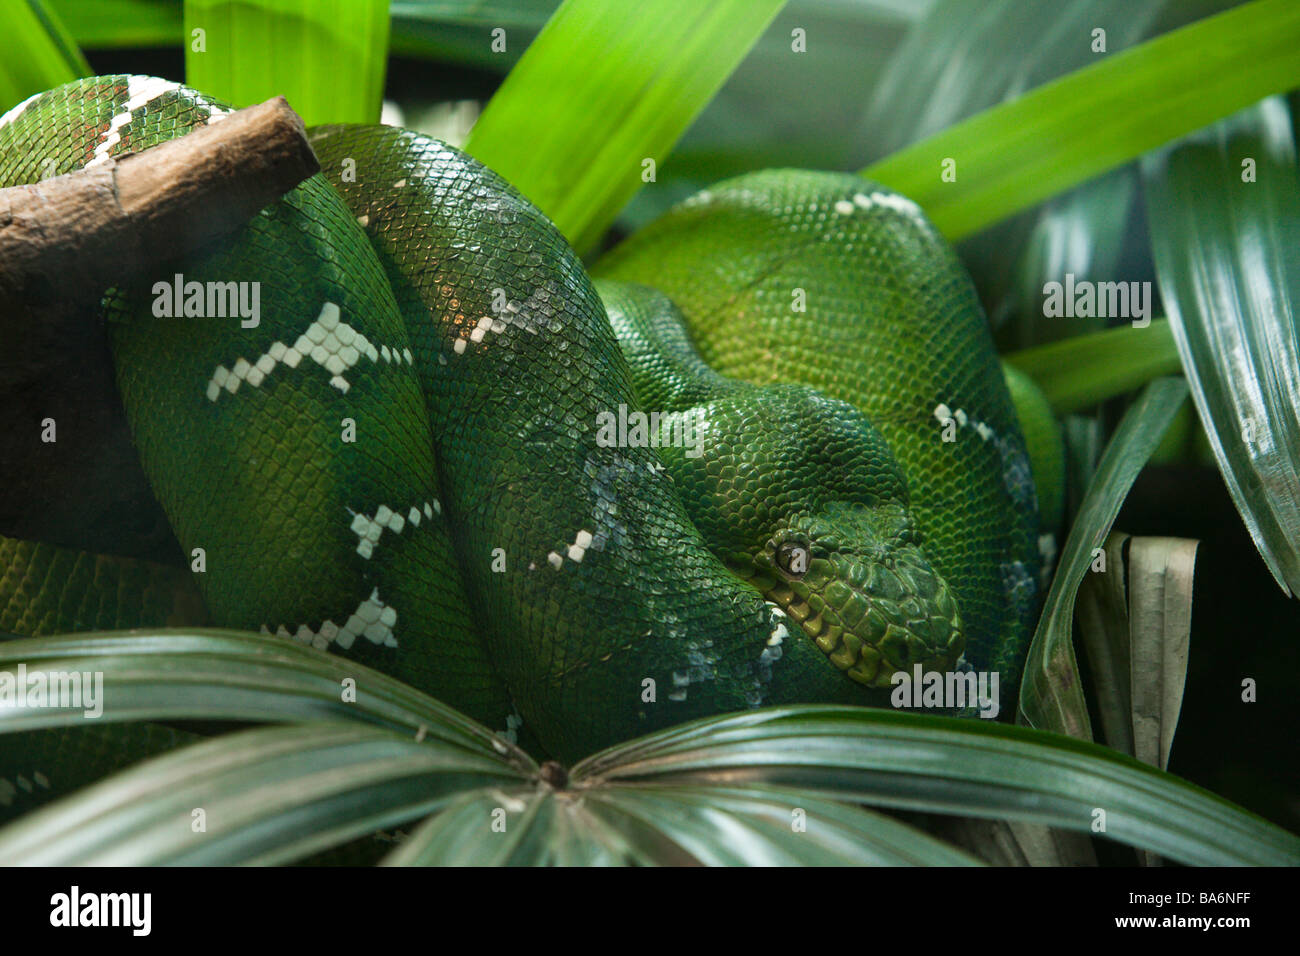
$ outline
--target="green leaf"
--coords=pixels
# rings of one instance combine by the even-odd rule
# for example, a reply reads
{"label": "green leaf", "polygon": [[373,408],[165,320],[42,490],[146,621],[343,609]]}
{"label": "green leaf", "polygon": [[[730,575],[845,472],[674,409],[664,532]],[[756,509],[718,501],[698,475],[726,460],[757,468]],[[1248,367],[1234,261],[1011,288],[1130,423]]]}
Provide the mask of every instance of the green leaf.
{"label": "green leaf", "polygon": [[639,833],[638,827],[654,829],[700,864],[715,866],[750,866],[979,865],[977,859],[890,817],[811,795],[807,790],[757,784],[743,787],[639,784],[635,786],[607,786],[585,796],[593,811],[617,826],[629,826],[629,833]]}
{"label": "green leaf", "polygon": [[[1291,125],[1285,103],[1275,98],[1144,162],[1147,203],[1158,281],[1196,406],[1233,501],[1272,575],[1286,593],[1300,593],[1300,416],[1300,232],[1300,190]],[[1246,161],[1254,162],[1253,182],[1247,180]]]}
{"label": "green leaf", "polygon": [[[505,73],[513,66],[559,5],[559,0],[393,0],[390,7],[392,21],[391,48],[394,54],[465,64]],[[492,32],[497,28],[505,31],[505,49],[494,49]]]}
{"label": "green leaf", "polygon": [[[903,824],[844,804],[861,802],[919,811],[1014,820],[1090,833],[1097,808],[1107,811],[1107,836],[1185,863],[1300,863],[1300,840],[1206,792],[1098,746],[1023,728],[863,708],[811,706],[761,709],[682,725],[605,751],[575,766],[566,789],[554,790],[534,764],[477,724],[358,665],[261,636],[215,631],[198,634],[110,635],[19,641],[0,646],[6,671],[21,662],[51,670],[101,666],[116,701],[104,717],[160,712],[174,719],[215,716],[301,722],[227,735],[166,754],[29,814],[0,832],[0,863],[277,863],[298,859],[369,833],[434,815],[389,856],[388,863],[545,864],[832,862],[970,863],[960,852]],[[158,686],[189,687],[165,708],[132,705],[147,683],[119,683],[153,657]],[[325,689],[344,670],[355,675],[361,695],[347,708],[327,708]],[[231,673],[224,710],[204,682]],[[193,828],[195,808],[204,809],[206,830]],[[505,833],[492,826],[497,809],[505,815]],[[213,657],[208,677],[198,658]],[[117,658],[136,661],[113,670]]]}
{"label": "green leaf", "polygon": [[1169,322],[1164,319],[1154,319],[1145,327],[1125,326],[1070,338],[1003,355],[1003,361],[1033,378],[1055,413],[1064,414],[1092,407],[1108,399],[1127,393],[1159,377],[1179,373],[1182,367]]}
{"label": "green leaf", "polygon": [[535,863],[553,837],[551,823],[554,810],[551,793],[536,788],[526,789],[518,788],[510,791],[472,792],[460,797],[422,824],[381,862],[387,866],[497,866]]}
{"label": "green leaf", "polygon": [[1018,722],[1072,736],[1091,739],[1092,731],[1082,692],[1072,641],[1075,600],[1078,588],[1094,561],[1094,549],[1102,548],[1127,493],[1188,393],[1185,381],[1169,377],[1151,383],[1125,414],[1108,445],[1066,540],[1028,655],[1020,692]]}
{"label": "green leaf", "polygon": [[1196,786],[1093,743],[1014,726],[856,707],[801,706],[768,708],[697,721],[611,748],[576,765],[571,776],[575,789],[608,794],[621,787],[675,788],[774,786],[793,789],[797,794],[937,813],[1025,820],[1088,833],[1104,809],[1106,837],[1192,865],[1276,865],[1300,863],[1300,838]]}
{"label": "green leaf", "polygon": [[427,815],[467,790],[522,783],[521,772],[494,754],[474,754],[440,740],[422,741],[362,723],[319,722],[256,729],[223,736],[161,756],[30,814],[0,832],[0,865],[193,865],[270,864],[288,862],[375,831]]}
{"label": "green leaf", "polygon": [[[103,673],[104,711],[95,723],[157,720],[301,721],[350,718],[477,752],[505,754],[525,771],[535,772],[536,766],[523,752],[469,718],[401,682],[352,661],[266,635],[219,629],[174,629],[155,632],[105,632],[0,642],[0,670],[15,672],[21,663],[29,675],[54,671]],[[83,708],[0,706],[0,733],[83,724]],[[345,680],[355,681],[356,701],[344,701],[343,688]]]}
{"label": "green leaf", "polygon": [[704,5],[695,0],[649,0],[631,5],[623,0],[566,0],[513,70],[488,105],[466,144],[467,151],[505,177],[551,218],[579,252],[591,247],[631,196],[643,185],[644,160],[661,164],[685,129],[707,104],[783,4],[784,0],[720,0]]}
{"label": "green leaf", "polygon": [[[1077,281],[1110,282],[1120,277],[1122,251],[1132,230],[1129,226],[1137,177],[1131,167],[1123,167],[1088,182],[1044,205],[1033,215],[1025,241],[1017,243],[1013,234],[1020,217],[970,237],[961,244],[960,253],[967,267],[980,277],[981,295],[989,304],[989,316],[1000,342],[1012,342],[1023,348],[1105,329],[1105,318],[1060,318],[1044,316],[1045,287],[1048,282],[1064,282],[1069,274]],[[1124,263],[1128,271],[1137,272],[1135,266]]]}
{"label": "green leaf", "polygon": [[41,0],[11,0],[0,7],[0,37],[4,38],[4,56],[0,58],[0,112],[7,110],[31,96],[83,76],[90,76],[92,71],[60,20]]}
{"label": "green leaf", "polygon": [[[1137,157],[1144,152],[1222,118],[1262,98],[1300,85],[1300,7],[1291,0],[1257,0],[1146,42],[1038,88],[1009,103],[994,107],[868,167],[861,174],[904,193],[921,205],[938,228],[953,240],[964,237]],[[956,180],[944,183],[940,174],[946,159],[956,160]]]}
{"label": "green leaf", "polygon": [[1062,4],[1057,0],[987,0],[978,4],[963,0],[937,0],[907,34],[872,93],[870,104],[858,134],[862,153],[876,159],[942,131],[976,112],[1099,59],[1092,50],[1094,29],[1105,30],[1108,54],[1125,49],[1146,34],[1164,0],[1093,0],[1085,4]]}
{"label": "green leaf", "polygon": [[[722,179],[765,168],[849,169],[853,164],[853,136],[861,121],[864,101],[926,3],[846,2],[839,0],[790,0],[660,167],[655,184],[639,191],[618,217],[618,227],[629,233],[657,218],[677,202]],[[792,54],[793,29],[804,29],[808,47],[807,54]]]}
{"label": "green leaf", "polygon": [[241,108],[283,94],[308,126],[326,123],[377,123],[379,119],[387,58],[388,0],[185,0],[186,82],[191,86]]}
{"label": "green leaf", "polygon": [[183,16],[181,0],[47,0],[48,5],[69,28],[77,43],[88,49],[104,49],[134,47],[172,47],[183,43]]}

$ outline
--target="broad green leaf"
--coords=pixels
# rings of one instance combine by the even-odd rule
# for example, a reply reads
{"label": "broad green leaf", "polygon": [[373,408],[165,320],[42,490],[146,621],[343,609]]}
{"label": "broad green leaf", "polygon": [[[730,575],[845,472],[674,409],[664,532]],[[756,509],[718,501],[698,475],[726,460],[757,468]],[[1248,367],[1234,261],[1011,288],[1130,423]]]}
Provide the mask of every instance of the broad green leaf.
{"label": "broad green leaf", "polygon": [[169,47],[182,44],[183,30],[182,0],[46,0],[47,5],[58,14],[80,46],[87,49],[104,49],[128,47]]}
{"label": "broad green leaf", "polygon": [[195,865],[268,864],[288,862],[369,833],[428,815],[467,790],[515,785],[525,781],[519,770],[493,755],[474,754],[438,740],[417,741],[393,731],[353,722],[317,722],[250,730],[222,736],[154,759],[26,816],[0,832],[0,865]]}
{"label": "broad green leaf", "polygon": [[964,262],[977,275],[982,297],[989,305],[989,315],[1000,342],[1011,342],[1022,348],[1104,330],[1107,320],[1097,317],[1045,317],[1046,285],[1051,282],[1064,283],[1069,275],[1080,281],[1105,282],[1130,277],[1121,273],[1121,266],[1134,267],[1120,260],[1130,230],[1130,212],[1137,179],[1131,167],[1123,167],[1088,182],[1055,199],[1036,212],[1023,244],[1007,240],[1015,220],[968,238],[959,248]]}
{"label": "broad green leaf", "polygon": [[0,7],[0,46],[5,55],[0,58],[0,114],[31,96],[83,76],[91,75],[92,71],[62,22],[43,0],[9,0]]}
{"label": "broad green leaf", "polygon": [[533,862],[539,850],[544,849],[552,835],[548,825],[551,821],[550,792],[533,787],[467,793],[421,824],[381,864],[388,866],[486,866],[523,865]]}
{"label": "broad green leaf", "polygon": [[1272,575],[1287,594],[1300,592],[1300,379],[1300,189],[1291,124],[1285,103],[1275,98],[1143,162],[1147,207],[1160,289],[1197,408],[1233,501]]}
{"label": "broad green leaf", "polygon": [[551,218],[579,252],[591,247],[654,167],[662,164],[679,137],[721,86],[783,4],[784,0],[720,0],[704,5],[695,0],[650,0],[632,5],[621,0],[566,0],[513,70],[488,105],[466,144],[467,151],[505,177]]}
{"label": "broad green leaf", "polygon": [[[267,635],[216,629],[172,629],[155,632],[110,632],[27,639],[0,643],[0,670],[15,673],[21,664],[27,673],[78,672],[103,673],[104,711],[95,723],[159,720],[303,721],[325,719],[351,719],[375,724],[422,739],[431,738],[476,752],[503,754],[526,770],[535,770],[532,759],[468,717],[397,680],[352,661]],[[84,724],[83,708],[0,706],[0,733]],[[355,681],[356,701],[344,701],[344,681]]]}
{"label": "broad green leaf", "polygon": [[1130,325],[1074,337],[1006,354],[1002,360],[1032,378],[1056,413],[1064,414],[1089,408],[1142,386],[1156,378],[1178,373],[1182,367],[1169,323],[1166,319],[1154,319],[1144,327]]}
{"label": "broad green leaf", "polygon": [[[674,204],[720,180],[763,168],[845,169],[854,167],[852,138],[861,121],[865,101],[912,24],[923,14],[930,3],[827,0],[789,0],[706,108],[691,125],[659,172],[655,183],[640,190],[618,217],[618,225],[626,232],[634,231],[668,210]],[[793,53],[795,30],[802,30],[807,52]]]}
{"label": "broad green leaf", "polygon": [[396,850],[382,861],[383,865],[476,865],[546,866],[681,865],[695,862],[688,854],[665,840],[654,828],[622,827],[607,818],[591,795],[535,788],[508,794],[496,791],[471,794],[425,822]]}
{"label": "broad green leaf", "polygon": [[1028,653],[1020,691],[1018,723],[1090,740],[1092,731],[1081,688],[1073,646],[1074,603],[1079,585],[1094,563],[1128,492],[1187,393],[1185,381],[1169,377],[1151,383],[1125,414],[1108,445],[1062,549],[1059,566],[1045,600],[1045,605]]}
{"label": "broad green leaf", "polygon": [[[978,4],[963,0],[938,0],[910,30],[875,87],[858,135],[864,160],[882,157],[944,130],[971,115],[1131,45],[1145,35],[1165,0],[1093,0],[1085,4],[1062,4],[1057,0],[987,0]],[[1094,30],[1104,30],[1105,53],[1094,52]]]}
{"label": "broad green leaf", "polygon": [[284,94],[308,126],[331,122],[378,123],[387,63],[388,0],[185,0],[186,81],[189,85],[241,108]]}
{"label": "broad green leaf", "polygon": [[654,829],[701,864],[716,866],[753,866],[976,865],[980,861],[893,818],[786,787],[752,784],[743,787],[656,785],[644,783],[633,786],[607,786],[583,795],[593,811],[617,827],[635,821],[642,828]]}
{"label": "broad green leaf", "polygon": [[[1149,34],[1164,0],[1111,0],[1065,5],[1056,0],[993,0],[977,4],[962,0],[940,0],[914,27],[892,56],[856,137],[855,165],[887,155],[1053,79],[1129,47]],[[1042,320],[1042,287],[1046,281],[1061,280],[1068,271],[1080,278],[1112,279],[1126,232],[1134,176],[1130,170],[1120,170],[1074,189],[1039,210],[1009,219],[962,242],[958,251],[973,278],[1000,342],[1026,346],[1100,328],[1096,320]],[[1105,52],[1094,51],[1104,40]]]}
{"label": "broad green leaf", "polygon": [[571,776],[575,788],[781,786],[803,794],[927,812],[1023,820],[1088,833],[1104,809],[1106,837],[1191,865],[1300,865],[1300,838],[1194,785],[1091,742],[989,721],[954,719],[869,708],[802,706],[767,708],[693,722],[606,750],[576,765]]}
{"label": "broad green leaf", "polygon": [[[1291,0],[1256,0],[1120,52],[951,127],[868,167],[861,174],[906,194],[922,206],[939,230],[957,240],[1122,164],[1155,147],[1207,125],[1266,96],[1300,85],[1300,7]],[[957,176],[953,182],[940,178],[948,159]]]}

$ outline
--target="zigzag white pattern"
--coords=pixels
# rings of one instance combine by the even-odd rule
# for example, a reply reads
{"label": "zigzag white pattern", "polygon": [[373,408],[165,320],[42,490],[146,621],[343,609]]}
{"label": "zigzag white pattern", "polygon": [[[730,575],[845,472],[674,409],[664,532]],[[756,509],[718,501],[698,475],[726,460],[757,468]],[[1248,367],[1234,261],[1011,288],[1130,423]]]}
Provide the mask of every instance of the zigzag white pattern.
{"label": "zigzag white pattern", "polygon": [[134,112],[162,94],[179,88],[179,84],[152,77],[141,77],[133,76],[128,79],[128,98],[121,111],[111,118],[108,130],[103,135],[103,139],[96,145],[93,158],[84,165],[88,169],[109,161],[111,149],[119,143],[121,138],[120,130],[132,120]]}
{"label": "zigzag white pattern", "polygon": [[413,355],[408,347],[399,352],[384,345],[377,349],[364,335],[340,319],[340,311],[337,303],[325,302],[317,318],[291,347],[278,340],[252,364],[241,357],[229,369],[219,364],[207,386],[207,397],[215,403],[223,389],[232,394],[245,382],[254,387],[258,387],[279,363],[295,369],[304,357],[314,360],[332,374],[330,384],[346,394],[351,385],[341,374],[356,365],[363,355],[373,362],[406,362],[413,365]]}
{"label": "zigzag white pattern", "polygon": [[[351,530],[358,535],[359,541],[356,551],[368,560],[372,556],[374,548],[385,529],[400,533],[409,522],[412,526],[419,526],[421,519],[421,510],[413,506],[405,517],[381,503],[372,518],[363,513],[354,513]],[[427,501],[423,503],[423,516],[431,519],[435,513],[441,514],[441,505],[435,498],[431,503]]]}
{"label": "zigzag white pattern", "polygon": [[[274,632],[275,636],[308,644],[320,650],[327,649],[332,642],[345,650],[351,648],[356,638],[363,636],[375,644],[391,647],[398,646],[393,630],[398,618],[397,610],[384,604],[375,588],[369,598],[359,604],[356,610],[341,627],[330,620],[326,620],[318,632],[314,632],[304,624],[291,633],[283,624]],[[273,632],[264,624],[260,632],[269,635]]]}

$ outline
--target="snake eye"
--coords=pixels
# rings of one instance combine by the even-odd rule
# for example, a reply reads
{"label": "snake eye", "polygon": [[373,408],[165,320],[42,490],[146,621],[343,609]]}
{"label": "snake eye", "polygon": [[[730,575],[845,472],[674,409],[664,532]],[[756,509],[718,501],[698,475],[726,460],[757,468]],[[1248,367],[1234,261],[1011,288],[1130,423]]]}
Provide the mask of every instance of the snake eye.
{"label": "snake eye", "polygon": [[808,545],[798,541],[789,541],[783,543],[777,548],[775,556],[776,563],[781,570],[793,578],[801,578],[808,571],[810,554]]}

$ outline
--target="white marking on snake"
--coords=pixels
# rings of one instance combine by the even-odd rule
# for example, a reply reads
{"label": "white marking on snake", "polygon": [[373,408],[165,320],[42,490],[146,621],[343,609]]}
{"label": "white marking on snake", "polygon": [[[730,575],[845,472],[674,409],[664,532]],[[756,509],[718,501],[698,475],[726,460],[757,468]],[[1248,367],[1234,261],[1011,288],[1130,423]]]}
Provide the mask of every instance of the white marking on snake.
{"label": "white marking on snake", "polygon": [[941,425],[946,425],[950,420],[962,428],[972,427],[983,441],[988,441],[996,437],[995,431],[985,423],[968,415],[964,410],[959,408],[953,411],[944,403],[940,403],[935,408],[932,414]]}
{"label": "white marking on snake", "polygon": [[216,402],[223,388],[233,395],[244,382],[254,387],[258,387],[279,363],[295,369],[304,357],[310,358],[331,373],[330,384],[346,394],[351,385],[343,376],[344,372],[358,364],[363,356],[373,362],[378,362],[382,356],[384,361],[413,364],[413,355],[407,347],[400,351],[383,346],[382,352],[361,333],[340,319],[338,304],[326,302],[315,320],[291,346],[277,340],[254,364],[240,357],[231,369],[218,365],[207,387],[207,398]]}
{"label": "white marking on snake", "polygon": [[837,213],[841,215],[850,215],[854,210],[854,204],[847,200],[839,200],[834,204],[834,208]]}
{"label": "white marking on snake", "polygon": [[760,657],[760,663],[769,664],[783,657],[782,642],[789,633],[785,623],[788,617],[782,608],[772,602],[767,602],[769,609],[769,622],[772,626],[765,648]]}
{"label": "white marking on snake", "polygon": [[[350,529],[358,535],[359,541],[356,550],[363,558],[370,559],[384,529],[400,534],[408,523],[418,527],[420,520],[420,512],[416,507],[411,507],[406,518],[384,504],[380,504],[373,516],[348,510],[353,516]],[[425,501],[425,508],[429,507],[429,503]]]}
{"label": "white marking on snake", "polygon": [[[595,544],[593,549],[595,537],[591,532],[583,529],[578,531],[572,544],[566,546],[565,555],[569,560],[575,563],[581,563],[588,549],[601,550],[604,541]],[[564,558],[558,552],[550,551],[547,557],[548,562],[557,570],[561,568]]]}
{"label": "white marking on snake", "polygon": [[109,162],[111,150],[121,142],[121,129],[131,122],[135,111],[162,95],[179,88],[180,84],[152,77],[133,76],[128,78],[127,94],[128,98],[122,107],[122,111],[111,118],[107,129],[94,150],[93,158],[84,165],[86,169]]}
{"label": "white marking on snake", "polygon": [[[512,326],[534,335],[540,334],[538,322],[532,317],[535,312],[544,312],[547,304],[553,297],[552,290],[545,288],[538,288],[522,303],[507,301],[503,309],[495,316],[485,315],[479,317],[470,331],[454,341],[452,346],[454,354],[461,355],[465,353],[469,344],[482,344],[488,331],[496,335],[504,334]],[[446,364],[446,358],[440,353],[438,359],[441,364]]]}
{"label": "white marking on snake", "polygon": [[[275,632],[275,636],[298,641],[324,651],[333,643],[345,650],[350,649],[357,637],[364,637],[375,644],[391,647],[398,646],[393,630],[398,618],[397,610],[384,604],[375,588],[369,598],[359,604],[356,610],[341,627],[329,619],[322,624],[319,632],[313,632],[304,624],[291,634],[283,624]],[[272,633],[267,626],[263,625],[260,632],[268,635]]]}
{"label": "white marking on snake", "polygon": [[[874,191],[869,195],[862,193],[856,193],[852,198],[852,203],[864,210],[876,206],[881,206],[903,214],[918,220],[923,220],[922,210],[915,202],[901,195],[878,191]],[[848,212],[840,207],[849,205],[846,200],[835,203],[837,211]]]}
{"label": "white marking on snake", "polygon": [[43,95],[44,91],[33,94],[9,110],[2,116],[0,116],[0,127],[9,124],[18,118],[26,108],[38,98]]}

